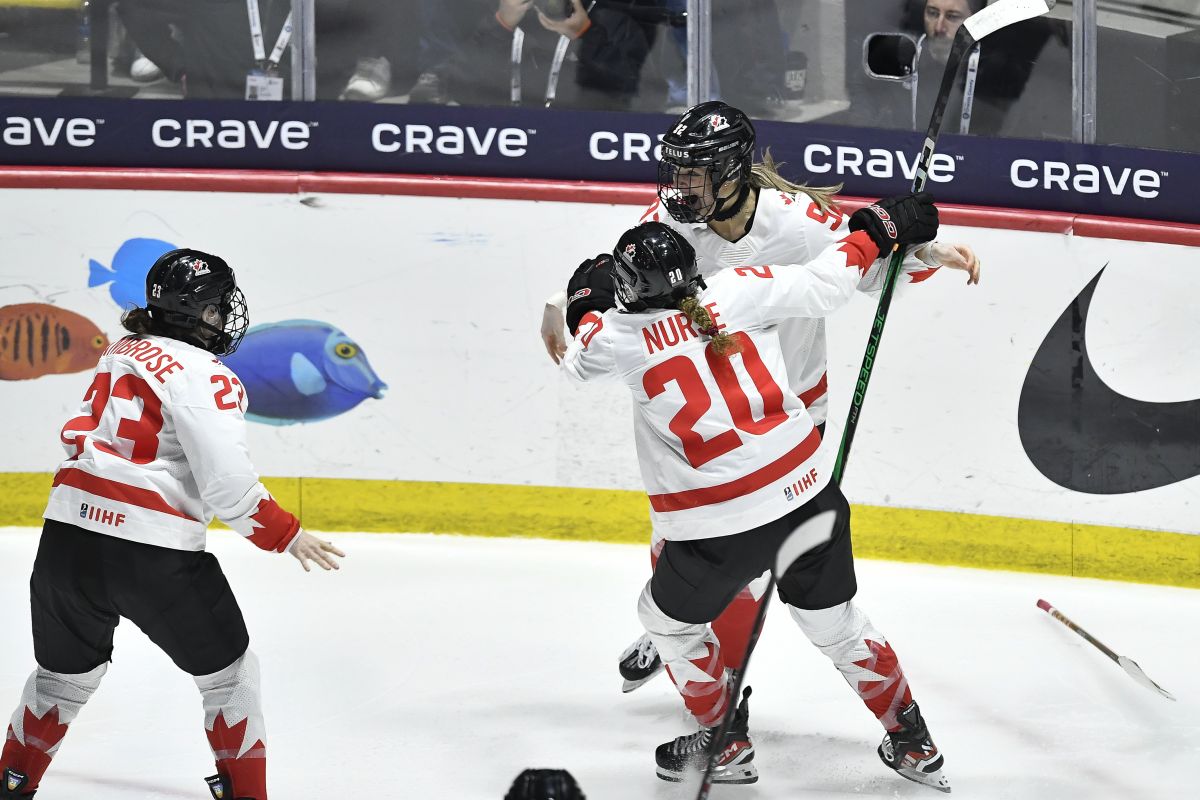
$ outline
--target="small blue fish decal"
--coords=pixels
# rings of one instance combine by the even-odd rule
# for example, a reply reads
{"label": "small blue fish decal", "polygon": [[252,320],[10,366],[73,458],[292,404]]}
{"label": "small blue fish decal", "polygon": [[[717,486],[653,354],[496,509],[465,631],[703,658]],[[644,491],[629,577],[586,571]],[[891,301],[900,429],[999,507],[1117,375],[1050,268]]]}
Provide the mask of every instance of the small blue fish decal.
{"label": "small blue fish decal", "polygon": [[123,309],[144,306],[146,301],[145,290],[146,275],[157,258],[168,251],[176,249],[176,245],[160,240],[148,238],[132,238],[121,244],[114,256],[110,268],[93,259],[89,260],[88,287],[94,287],[111,283],[109,289],[112,299]]}
{"label": "small blue fish decal", "polygon": [[323,420],[345,413],[368,398],[382,398],[387,386],[375,373],[360,345],[334,326],[321,321],[296,319],[253,326],[248,330],[236,353],[221,359],[239,378],[246,389],[249,403],[246,417],[251,421],[278,426]]}

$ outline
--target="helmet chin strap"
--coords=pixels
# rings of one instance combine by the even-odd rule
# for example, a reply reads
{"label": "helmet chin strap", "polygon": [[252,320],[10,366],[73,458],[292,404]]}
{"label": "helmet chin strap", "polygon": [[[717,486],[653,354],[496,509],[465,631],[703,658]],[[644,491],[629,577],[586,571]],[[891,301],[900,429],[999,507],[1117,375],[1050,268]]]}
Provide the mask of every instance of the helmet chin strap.
{"label": "helmet chin strap", "polygon": [[748,180],[742,183],[736,196],[732,199],[718,199],[714,212],[711,219],[719,221],[724,221],[732,218],[738,214],[743,207],[750,194],[750,186]]}

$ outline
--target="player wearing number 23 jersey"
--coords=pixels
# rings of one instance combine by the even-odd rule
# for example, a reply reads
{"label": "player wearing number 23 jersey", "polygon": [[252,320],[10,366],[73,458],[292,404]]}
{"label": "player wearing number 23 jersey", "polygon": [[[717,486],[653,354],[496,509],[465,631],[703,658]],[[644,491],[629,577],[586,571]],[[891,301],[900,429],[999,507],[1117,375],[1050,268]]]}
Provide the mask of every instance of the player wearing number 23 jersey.
{"label": "player wearing number 23 jersey", "polygon": [[113,344],[103,353],[79,414],[64,425],[61,436],[68,458],[58,468],[45,517],[117,538],[181,550],[204,550],[208,524],[214,515],[262,549],[283,552],[298,532],[300,522],[277,504],[259,480],[247,451],[244,414],[248,398],[238,378],[205,348],[159,335],[131,335]]}
{"label": "player wearing number 23 jersey", "polygon": [[[261,706],[259,667],[240,608],[215,556],[205,551],[207,525],[215,515],[263,550],[292,554],[308,572],[310,560],[327,569],[338,568],[339,549],[303,530],[297,518],[280,507],[261,484],[248,455],[245,426],[246,394],[237,377],[216,359],[235,351],[249,323],[246,301],[227,262],[216,256],[187,248],[164,253],[147,271],[146,307],[127,310],[121,321],[130,334],[104,351],[77,415],[65,422],[60,436],[67,455],[55,474],[30,586],[36,668],[27,681],[0,754],[0,800],[33,797],[71,725],[100,684],[112,657],[114,630],[122,617],[129,619],[194,680],[202,696],[207,737],[218,772],[206,780],[214,799],[267,800],[265,723]],[[132,754],[140,752],[136,736],[127,743]]]}

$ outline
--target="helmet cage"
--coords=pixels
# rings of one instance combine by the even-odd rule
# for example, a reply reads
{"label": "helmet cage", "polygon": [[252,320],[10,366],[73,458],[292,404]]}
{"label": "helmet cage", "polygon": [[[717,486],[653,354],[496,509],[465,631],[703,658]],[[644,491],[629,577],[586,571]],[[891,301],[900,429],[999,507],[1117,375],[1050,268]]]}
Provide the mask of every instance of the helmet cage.
{"label": "helmet cage", "polygon": [[[738,191],[749,179],[756,137],[752,122],[741,111],[720,101],[711,101],[697,105],[684,113],[662,140],[658,174],[658,196],[663,205],[675,220],[687,223],[704,223],[716,217],[726,205],[736,202]],[[721,194],[731,182],[736,190],[728,197],[722,199]]]}
{"label": "helmet cage", "polygon": [[153,319],[168,329],[168,334],[197,345],[216,355],[229,355],[237,349],[249,325],[248,307],[243,293],[237,286],[234,273],[222,259],[199,251],[180,249],[162,255],[151,268],[147,276],[147,307]]}
{"label": "helmet cage", "polygon": [[676,232],[661,222],[648,222],[638,226],[622,236],[614,253],[614,273],[616,294],[627,311],[636,312],[654,309],[675,308],[681,300],[693,293],[697,284],[702,285],[693,247]]}

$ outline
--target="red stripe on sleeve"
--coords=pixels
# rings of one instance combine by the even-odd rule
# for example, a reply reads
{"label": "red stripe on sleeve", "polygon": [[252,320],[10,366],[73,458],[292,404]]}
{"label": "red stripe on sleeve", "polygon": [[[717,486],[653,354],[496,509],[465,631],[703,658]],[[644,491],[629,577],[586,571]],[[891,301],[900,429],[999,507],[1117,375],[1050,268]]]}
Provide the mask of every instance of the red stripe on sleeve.
{"label": "red stripe on sleeve", "polygon": [[279,506],[273,498],[260,499],[256,512],[249,518],[256,530],[248,537],[250,541],[263,550],[283,553],[285,551],[300,528],[300,523],[296,517]]}
{"label": "red stripe on sleeve", "polygon": [[825,372],[814,386],[799,395],[799,399],[803,402],[806,407],[810,407],[815,401],[827,393],[828,389],[827,372]]}

